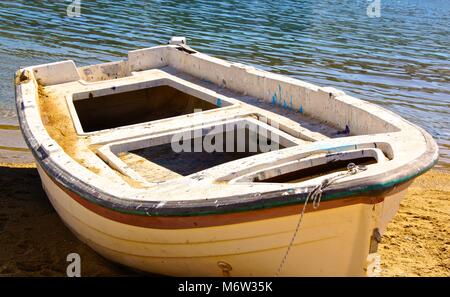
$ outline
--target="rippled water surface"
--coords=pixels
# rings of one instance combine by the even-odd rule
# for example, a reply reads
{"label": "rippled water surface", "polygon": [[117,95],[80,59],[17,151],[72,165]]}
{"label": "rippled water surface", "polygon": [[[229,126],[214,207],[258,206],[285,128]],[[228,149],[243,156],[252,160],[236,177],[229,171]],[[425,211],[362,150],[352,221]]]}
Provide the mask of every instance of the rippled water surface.
{"label": "rippled water surface", "polygon": [[440,145],[440,166],[450,167],[450,0],[419,0],[381,1],[381,18],[368,18],[366,8],[373,1],[359,0],[337,1],[333,0],[275,1],[141,1],[135,0],[113,1],[81,1],[81,18],[68,18],[66,8],[70,1],[0,1],[0,7],[0,117],[14,117],[12,73],[20,67],[72,58],[79,65],[116,60],[130,50],[164,43],[173,35],[187,36],[189,44],[196,49],[217,57],[249,64],[321,85],[337,87],[352,95],[384,106],[423,127],[433,135]]}

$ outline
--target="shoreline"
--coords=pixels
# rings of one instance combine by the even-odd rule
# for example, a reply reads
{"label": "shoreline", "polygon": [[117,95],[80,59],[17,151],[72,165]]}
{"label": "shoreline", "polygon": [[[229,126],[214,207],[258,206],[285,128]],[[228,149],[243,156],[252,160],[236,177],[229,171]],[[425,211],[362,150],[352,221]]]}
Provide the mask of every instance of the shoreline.
{"label": "shoreline", "polygon": [[23,168],[35,168],[33,157],[24,140],[17,122],[17,118],[4,118],[0,116],[0,167]]}
{"label": "shoreline", "polygon": [[[81,257],[81,276],[126,276],[137,275],[133,271],[126,269],[104,259],[87,246],[79,241],[61,221],[43,191],[37,171],[32,168],[20,168],[0,167],[0,187],[2,191],[0,195],[0,244],[3,248],[0,252],[0,276],[65,276],[67,264],[66,258],[69,253],[77,252]],[[383,236],[378,251],[381,256],[381,276],[450,276],[450,235],[450,172],[434,169],[415,179],[401,205],[399,211]]]}

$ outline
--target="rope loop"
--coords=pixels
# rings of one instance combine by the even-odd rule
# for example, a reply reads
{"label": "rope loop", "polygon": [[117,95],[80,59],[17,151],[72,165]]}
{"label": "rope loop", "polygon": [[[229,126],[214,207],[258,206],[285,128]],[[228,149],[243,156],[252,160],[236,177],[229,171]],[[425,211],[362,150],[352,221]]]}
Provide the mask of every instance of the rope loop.
{"label": "rope loop", "polygon": [[338,180],[348,176],[354,175],[360,172],[367,170],[367,167],[363,165],[356,165],[353,163],[349,163],[347,166],[347,171],[341,173],[329,178],[324,179],[321,183],[315,186],[311,192],[309,192],[306,198],[298,221],[294,232],[289,244],[283,257],[280,263],[277,271],[275,275],[279,276],[283,268],[293,244],[296,238],[301,225],[302,220],[306,209],[307,204],[311,199],[313,208],[316,209],[320,206],[321,199],[323,190],[331,185]]}

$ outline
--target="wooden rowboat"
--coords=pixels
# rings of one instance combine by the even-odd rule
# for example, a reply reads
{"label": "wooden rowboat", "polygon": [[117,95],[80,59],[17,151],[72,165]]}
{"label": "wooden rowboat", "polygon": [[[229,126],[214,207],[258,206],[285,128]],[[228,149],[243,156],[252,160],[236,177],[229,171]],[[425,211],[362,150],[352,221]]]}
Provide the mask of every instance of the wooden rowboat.
{"label": "wooden rowboat", "polygon": [[167,275],[190,276],[228,276],[371,275],[378,271],[377,245],[388,223],[392,219],[409,184],[436,163],[438,156],[437,144],[428,133],[397,115],[378,106],[352,97],[334,88],[321,87],[240,64],[227,62],[198,52],[187,46],[184,38],[173,38],[168,44],[129,52],[126,60],[77,68],[72,60],[19,69],[16,76],[16,101],[21,130],[34,156],[44,189],[62,220],[81,240],[108,259],[139,270]]}

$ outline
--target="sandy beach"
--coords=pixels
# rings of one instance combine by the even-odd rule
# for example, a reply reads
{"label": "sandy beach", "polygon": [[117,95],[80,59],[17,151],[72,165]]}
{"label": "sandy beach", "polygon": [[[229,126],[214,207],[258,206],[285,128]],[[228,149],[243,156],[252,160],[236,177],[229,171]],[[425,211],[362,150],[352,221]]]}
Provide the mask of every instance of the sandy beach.
{"label": "sandy beach", "polygon": [[[0,167],[0,247],[0,276],[66,276],[66,258],[69,253],[78,253],[81,257],[81,275],[86,276],[124,276],[135,275],[135,273],[112,263],[99,256],[75,237],[63,224],[52,207],[42,189],[37,171],[33,168],[14,168]],[[399,211],[383,238],[379,251],[382,257],[382,276],[450,276],[450,173],[434,170],[417,179],[411,187],[407,196],[403,201]]]}
{"label": "sandy beach", "polygon": [[79,241],[65,226],[57,215],[42,189],[37,171],[33,168],[10,168],[0,167],[0,187],[1,191],[0,198],[0,275],[5,276],[65,276],[68,263],[65,259],[69,253],[78,253],[81,257],[81,273],[85,276],[109,276],[130,275],[132,272],[120,268],[99,256],[88,247]]}
{"label": "sandy beach", "polygon": [[379,252],[382,258],[382,270],[384,276],[450,276],[450,174],[445,171],[432,170],[417,179],[411,186],[406,197],[402,202],[399,210],[393,221],[388,226],[387,231],[383,237]]}

